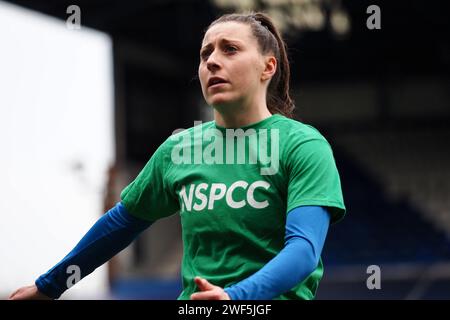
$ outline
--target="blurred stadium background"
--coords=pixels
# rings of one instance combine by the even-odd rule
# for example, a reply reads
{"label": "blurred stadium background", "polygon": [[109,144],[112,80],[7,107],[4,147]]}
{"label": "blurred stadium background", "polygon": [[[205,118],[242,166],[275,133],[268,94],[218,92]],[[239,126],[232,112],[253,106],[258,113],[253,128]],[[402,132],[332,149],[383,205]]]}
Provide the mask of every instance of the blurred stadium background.
{"label": "blurred stadium background", "polygon": [[[448,2],[440,1],[225,0],[72,1],[0,1],[0,90],[1,202],[0,297],[6,297],[13,289],[31,282],[62,258],[96,219],[119,200],[119,193],[137,174],[153,152],[175,129],[193,126],[195,120],[209,121],[213,115],[203,101],[199,84],[196,78],[199,48],[204,28],[218,15],[225,12],[263,9],[271,15],[283,31],[289,46],[292,65],[292,92],[296,100],[297,118],[318,128],[332,144],[341,177],[348,216],[330,229],[323,255],[325,275],[318,289],[317,299],[450,299],[450,26]],[[67,299],[175,299],[180,291],[181,232],[179,218],[175,215],[156,223],[128,248],[62,296]],[[378,5],[381,10],[381,30],[369,30],[366,25],[368,5]],[[378,265],[381,271],[381,289],[368,290],[366,283],[369,265]],[[76,4],[81,10],[81,28],[73,30],[66,25],[68,6]]]}

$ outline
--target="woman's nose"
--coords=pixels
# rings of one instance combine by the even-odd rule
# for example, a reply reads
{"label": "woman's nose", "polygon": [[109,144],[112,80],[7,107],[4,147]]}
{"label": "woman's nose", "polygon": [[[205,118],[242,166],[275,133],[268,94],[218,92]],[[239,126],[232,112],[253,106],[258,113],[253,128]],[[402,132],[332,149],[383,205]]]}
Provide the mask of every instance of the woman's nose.
{"label": "woman's nose", "polygon": [[207,63],[207,67],[209,71],[215,71],[219,69],[220,69],[220,63],[219,63],[217,55],[216,55],[213,53],[212,52],[208,58]]}

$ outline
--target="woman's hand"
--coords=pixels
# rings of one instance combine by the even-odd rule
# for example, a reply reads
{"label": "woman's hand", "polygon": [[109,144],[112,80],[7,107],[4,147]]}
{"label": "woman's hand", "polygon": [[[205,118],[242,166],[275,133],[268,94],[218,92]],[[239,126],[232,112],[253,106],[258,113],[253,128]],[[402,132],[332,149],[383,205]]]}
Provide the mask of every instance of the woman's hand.
{"label": "woman's hand", "polygon": [[218,286],[213,285],[206,280],[199,277],[196,277],[194,280],[201,292],[193,293],[191,296],[191,300],[231,300],[229,296],[224,290],[224,289]]}
{"label": "woman's hand", "polygon": [[8,300],[50,300],[52,299],[48,297],[39,291],[36,285],[29,285],[31,286],[27,286],[20,288],[14,292],[9,296]]}

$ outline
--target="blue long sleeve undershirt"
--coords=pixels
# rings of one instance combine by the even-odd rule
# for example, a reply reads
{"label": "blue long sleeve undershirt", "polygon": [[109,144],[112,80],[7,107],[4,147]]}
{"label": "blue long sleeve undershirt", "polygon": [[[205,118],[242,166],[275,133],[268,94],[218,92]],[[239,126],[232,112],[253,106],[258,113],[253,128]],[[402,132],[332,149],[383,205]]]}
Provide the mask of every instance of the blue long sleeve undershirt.
{"label": "blue long sleeve undershirt", "polygon": [[291,210],[288,214],[286,223],[285,242],[285,247],[271,260],[262,268],[254,274],[232,286],[224,289],[232,300],[267,300],[272,299],[291,289],[302,281],[315,270],[318,264],[328,229],[330,220],[330,216],[325,208],[317,206],[302,206]]}
{"label": "blue long sleeve undershirt", "polygon": [[[314,270],[318,263],[329,224],[329,216],[325,208],[314,206],[305,206],[294,209],[288,213],[286,225],[285,246],[279,254],[253,275],[232,286],[225,289],[233,300],[254,300],[271,299],[290,289],[300,282]],[[67,288],[68,268],[71,264],[79,267],[81,272],[81,279],[86,276],[126,247],[144,230],[153,223],[135,217],[129,214],[123,204],[119,202],[96,222],[70,253],[51,269],[37,279],[35,283],[39,291],[52,298],[57,299]]]}
{"label": "blue long sleeve undershirt", "polygon": [[119,202],[97,221],[69,254],[45,274],[41,275],[35,282],[39,291],[51,298],[56,299],[68,288],[67,281],[72,271],[68,273],[68,267],[72,265],[78,266],[81,272],[81,278],[85,277],[107,261],[126,247],[144,230],[149,227],[152,223],[128,214],[123,204]]}

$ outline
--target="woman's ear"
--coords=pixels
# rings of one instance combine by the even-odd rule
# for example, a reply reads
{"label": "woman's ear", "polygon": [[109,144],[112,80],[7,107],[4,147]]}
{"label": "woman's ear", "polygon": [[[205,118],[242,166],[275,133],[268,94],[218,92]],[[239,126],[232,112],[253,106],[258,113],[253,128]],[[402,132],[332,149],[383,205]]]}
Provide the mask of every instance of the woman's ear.
{"label": "woman's ear", "polygon": [[269,79],[275,74],[277,67],[277,61],[275,57],[273,56],[268,56],[264,58],[264,68],[263,72],[261,76],[261,80],[264,81]]}

